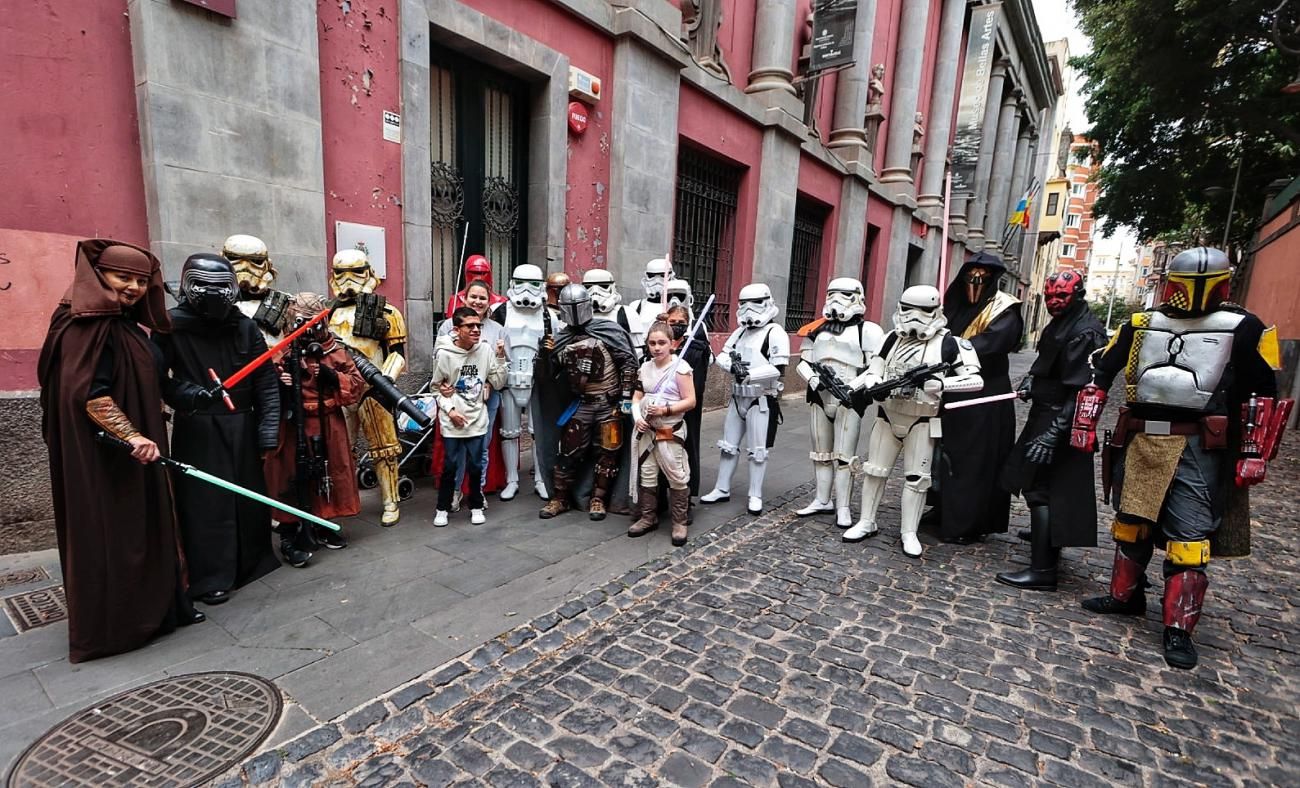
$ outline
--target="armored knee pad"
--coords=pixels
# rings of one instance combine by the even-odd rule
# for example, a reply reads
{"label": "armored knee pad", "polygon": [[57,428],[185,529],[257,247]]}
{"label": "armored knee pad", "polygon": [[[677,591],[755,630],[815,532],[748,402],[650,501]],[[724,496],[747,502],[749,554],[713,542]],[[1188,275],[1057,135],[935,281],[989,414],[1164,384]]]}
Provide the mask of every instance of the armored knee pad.
{"label": "armored knee pad", "polygon": [[759,464],[765,463],[768,457],[769,451],[766,447],[748,448],[748,454],[752,462]]}
{"label": "armored knee pad", "polygon": [[722,454],[729,456],[736,456],[739,452],[739,446],[721,439],[717,442],[717,446],[720,450]]}
{"label": "armored knee pad", "polygon": [[590,445],[589,424],[571,420],[564,426],[560,437],[559,454],[561,458],[567,459],[577,457]]}
{"label": "armored knee pad", "polygon": [[1111,524],[1112,536],[1116,542],[1131,545],[1140,543],[1149,539],[1151,534],[1151,525],[1144,523],[1134,523],[1122,521],[1118,516]]}
{"label": "armored knee pad", "polygon": [[918,492],[924,492],[931,488],[932,482],[932,477],[927,474],[909,474],[905,476],[904,488]]}
{"label": "armored knee pad", "polygon": [[1169,562],[1181,570],[1201,568],[1205,567],[1210,559],[1210,539],[1195,541],[1168,541],[1166,547],[1166,555]]}

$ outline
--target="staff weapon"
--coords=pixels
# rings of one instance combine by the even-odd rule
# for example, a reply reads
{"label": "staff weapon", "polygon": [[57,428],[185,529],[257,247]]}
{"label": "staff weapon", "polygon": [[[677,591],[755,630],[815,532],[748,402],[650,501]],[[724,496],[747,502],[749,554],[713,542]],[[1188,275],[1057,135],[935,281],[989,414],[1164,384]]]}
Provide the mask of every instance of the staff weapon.
{"label": "staff weapon", "polygon": [[1001,401],[1020,398],[1017,392],[1006,393],[984,396],[975,398],[951,403],[945,402],[943,408],[948,411]]}
{"label": "staff weapon", "polygon": [[[340,526],[311,514],[203,471],[189,464],[162,455],[158,460],[160,464],[228,491],[251,499],[296,516],[300,518],[337,532],[341,530]],[[99,441],[121,448],[132,450],[130,444],[103,431],[99,431],[95,436]]]}

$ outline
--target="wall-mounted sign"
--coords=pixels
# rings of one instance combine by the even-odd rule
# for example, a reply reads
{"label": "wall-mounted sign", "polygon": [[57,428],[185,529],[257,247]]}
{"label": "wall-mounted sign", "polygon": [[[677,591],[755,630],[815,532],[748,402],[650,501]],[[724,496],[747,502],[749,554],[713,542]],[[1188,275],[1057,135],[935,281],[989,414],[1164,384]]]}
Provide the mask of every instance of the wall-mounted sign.
{"label": "wall-mounted sign", "polygon": [[183,0],[181,1],[204,8],[212,12],[226,17],[233,18],[237,18],[236,7],[236,0]]}
{"label": "wall-mounted sign", "polygon": [[579,99],[593,104],[600,99],[602,86],[600,78],[574,66],[569,67],[569,80],[568,85],[570,97]]}
{"label": "wall-mounted sign", "polygon": [[810,74],[851,64],[854,60],[853,46],[857,0],[813,0],[813,11]]}
{"label": "wall-mounted sign", "polygon": [[568,104],[568,125],[571,131],[576,135],[582,135],[585,131],[589,123],[588,111],[585,105],[580,102],[575,101]]}
{"label": "wall-mounted sign", "polygon": [[971,11],[970,31],[961,85],[954,141],[951,157],[952,193],[957,194],[974,194],[974,175],[983,129],[983,121],[986,109],[989,78],[992,66],[1000,2],[974,7]]}
{"label": "wall-mounted sign", "polygon": [[382,134],[384,140],[396,143],[401,143],[401,117],[398,113],[390,111],[384,111],[382,121]]}
{"label": "wall-mounted sign", "polygon": [[366,253],[374,273],[381,279],[386,279],[386,250],[385,229],[381,227],[340,221],[336,221],[336,251],[351,249],[359,249]]}

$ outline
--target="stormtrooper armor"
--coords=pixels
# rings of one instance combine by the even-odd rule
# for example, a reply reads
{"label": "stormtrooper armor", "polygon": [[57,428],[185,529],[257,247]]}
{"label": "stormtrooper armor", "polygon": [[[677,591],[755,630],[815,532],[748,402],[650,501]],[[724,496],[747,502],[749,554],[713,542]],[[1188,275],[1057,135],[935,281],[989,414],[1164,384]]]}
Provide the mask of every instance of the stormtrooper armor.
{"label": "stormtrooper armor", "polygon": [[783,387],[781,378],[788,361],[790,347],[787,333],[775,320],[779,311],[766,284],[754,283],[744,287],[739,291],[737,315],[740,327],[730,335],[715,361],[716,365],[732,376],[731,399],[725,418],[722,438],[717,444],[721,452],[717,482],[713,490],[699,498],[701,503],[708,504],[729,500],[732,477],[738,464],[742,441],[749,457],[749,483],[747,509],[750,514],[761,514],[763,507],[762,489],[769,448],[769,431],[774,407]]}
{"label": "stormtrooper armor", "polygon": [[267,245],[260,239],[250,235],[236,234],[228,237],[223,244],[221,255],[233,265],[240,293],[236,306],[241,312],[256,321],[269,348],[280,339],[280,330],[289,300],[287,294],[274,290],[273,286],[277,273],[270,259]]}
{"label": "stormtrooper armor", "polygon": [[663,310],[663,298],[665,287],[671,282],[677,281],[670,262],[667,258],[656,258],[648,262],[641,282],[643,290],[643,298],[635,300],[627,306],[628,318],[635,318],[629,328],[634,347],[639,349],[643,347],[649,327]]}
{"label": "stormtrooper armor", "polygon": [[[862,414],[835,396],[834,391],[846,389],[849,382],[860,375],[879,348],[884,333],[878,325],[864,320],[865,306],[864,290],[859,280],[838,277],[829,283],[822,318],[800,332],[805,335],[798,372],[808,383],[808,400],[811,406],[812,458],[816,483],[815,500],[796,512],[800,517],[835,511],[837,525],[845,529],[852,524],[850,499],[852,464],[856,458]],[[835,381],[823,381],[818,369],[832,373]]]}
{"label": "stormtrooper armor", "polygon": [[[390,378],[396,379],[405,368],[404,352],[407,333],[404,319],[399,311],[373,292],[381,281],[374,273],[364,252],[356,249],[339,251],[333,258],[330,286],[336,300],[334,309],[329,319],[329,328],[344,344],[364,356]],[[380,525],[391,526],[399,520],[399,479],[398,456],[402,453],[393,417],[374,397],[367,397],[357,405],[346,407],[344,412],[350,437],[354,442],[358,429],[364,434],[379,483],[383,507]]]}
{"label": "stormtrooper armor", "polygon": [[[529,406],[532,394],[534,366],[540,342],[545,332],[546,297],[544,276],[538,265],[524,264],[515,268],[506,295],[508,300],[504,308],[505,337],[509,361],[506,389],[502,396],[500,407],[500,432],[503,457],[506,471],[506,485],[500,493],[501,500],[510,500],[517,494],[519,478],[520,439],[523,413],[528,410],[529,430],[534,431],[533,416]],[[534,462],[534,485],[539,495],[546,498],[546,489]]]}
{"label": "stormtrooper armor", "polygon": [[876,515],[888,477],[901,451],[905,476],[901,505],[901,535],[904,553],[918,558],[922,551],[917,532],[926,494],[930,486],[935,443],[942,435],[939,413],[943,391],[974,392],[983,388],[978,357],[970,341],[954,337],[947,331],[938,290],[930,286],[915,286],[904,290],[894,316],[894,330],[886,335],[879,354],[872,359],[865,372],[850,384],[856,390],[871,388],[885,381],[898,381],[918,367],[943,363],[954,364],[951,369],[929,375],[923,380],[909,380],[883,394],[869,441],[864,476],[860,520],[841,537],[846,542],[857,542],[877,534]]}

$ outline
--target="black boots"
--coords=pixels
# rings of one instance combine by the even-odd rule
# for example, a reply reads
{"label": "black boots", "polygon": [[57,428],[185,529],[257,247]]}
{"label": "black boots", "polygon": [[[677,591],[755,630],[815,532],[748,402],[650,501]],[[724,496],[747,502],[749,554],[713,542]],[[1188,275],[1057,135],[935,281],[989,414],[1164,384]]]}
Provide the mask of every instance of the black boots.
{"label": "black boots", "polygon": [[1052,546],[1049,512],[1048,506],[1038,506],[1030,508],[1031,532],[1031,560],[1029,568],[1018,572],[1005,572],[996,574],[996,580],[1007,585],[1029,590],[1055,591],[1057,587],[1057,564],[1059,556],[1059,549]]}

